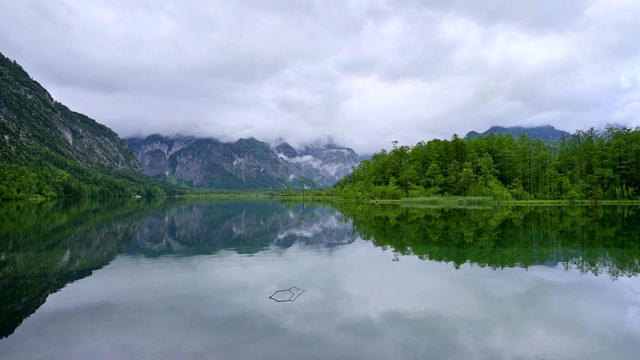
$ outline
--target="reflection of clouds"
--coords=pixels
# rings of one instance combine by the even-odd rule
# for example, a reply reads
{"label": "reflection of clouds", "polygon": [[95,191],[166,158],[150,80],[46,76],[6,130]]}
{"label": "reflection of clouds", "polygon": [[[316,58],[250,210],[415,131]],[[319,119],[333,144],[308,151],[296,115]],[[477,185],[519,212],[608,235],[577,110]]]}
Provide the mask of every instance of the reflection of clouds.
{"label": "reflection of clouds", "polygon": [[[405,257],[399,262],[390,261],[392,255],[361,240],[350,245],[337,248],[330,252],[313,250],[297,245],[280,252],[263,251],[248,257],[225,251],[209,256],[150,259],[136,256],[120,257],[109,266],[51,296],[43,307],[23,324],[12,337],[0,342],[0,352],[10,358],[32,358],[45,353],[48,358],[248,358],[257,359],[284,358],[425,359],[497,358],[634,359],[640,356],[640,335],[637,292],[640,280],[624,278],[617,281],[544,266],[496,270],[465,265],[459,271],[446,264]],[[274,289],[289,288],[293,283],[307,290],[296,302],[283,306],[267,299]]]}
{"label": "reflection of clouds", "polygon": [[339,230],[349,234],[352,233],[353,226],[351,221],[345,223],[339,220],[339,215],[334,212],[330,214],[324,213],[319,213],[314,211],[313,216],[318,217],[313,220],[305,220],[305,222],[300,222],[297,226],[290,229],[287,229],[279,233],[276,237],[278,240],[288,236],[303,237],[309,238],[315,236],[321,235],[324,231]]}
{"label": "reflection of clouds", "polygon": [[304,214],[305,220],[298,222],[289,228],[281,230],[275,237],[274,242],[275,246],[285,246],[296,243],[301,243],[306,245],[325,246],[343,245],[353,242],[355,238],[353,234],[353,226],[352,221],[340,221],[342,215],[331,208],[311,208]]}

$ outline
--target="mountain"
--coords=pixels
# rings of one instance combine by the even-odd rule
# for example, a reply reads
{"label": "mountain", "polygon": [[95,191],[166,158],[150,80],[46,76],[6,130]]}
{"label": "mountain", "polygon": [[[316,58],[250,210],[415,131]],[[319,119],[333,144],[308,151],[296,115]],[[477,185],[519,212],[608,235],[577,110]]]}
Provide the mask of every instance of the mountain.
{"label": "mountain", "polygon": [[146,174],[152,177],[175,183],[197,188],[236,189],[281,189],[287,187],[302,187],[301,179],[305,181],[306,185],[324,187],[332,186],[336,181],[349,173],[352,166],[356,166],[360,160],[357,154],[351,149],[335,145],[311,146],[295,149],[285,142],[274,147],[253,138],[239,140],[232,143],[226,143],[210,138],[179,137],[167,137],[156,134],[143,138],[131,138],[127,140],[130,148],[134,151]]}
{"label": "mountain", "polygon": [[128,147],[126,142],[109,128],[82,114],[72,111],[64,105],[54,100],[47,90],[29,76],[20,65],[0,54],[0,199],[17,199],[33,197],[82,196],[129,196],[149,190],[153,187],[134,154]]}
{"label": "mountain", "polygon": [[293,149],[288,143],[283,143],[273,148],[273,151],[283,160],[290,164],[293,170],[298,169],[302,173],[295,176],[307,178],[323,186],[333,186],[338,180],[351,173],[353,167],[358,165],[362,159],[355,151],[350,148],[338,146],[334,144],[330,144],[319,146],[305,146],[297,150]]}
{"label": "mountain", "polygon": [[520,127],[507,127],[493,126],[485,132],[479,133],[474,131],[468,132],[464,139],[472,139],[483,136],[487,136],[491,134],[497,134],[508,135],[517,138],[519,134],[524,133],[528,135],[533,140],[541,140],[545,142],[552,142],[559,141],[564,134],[567,138],[571,137],[571,134],[565,131],[555,129],[553,126],[547,125],[548,126],[528,127],[530,128]]}
{"label": "mountain", "polygon": [[35,148],[42,148],[73,160],[89,168],[104,168],[142,173],[142,168],[124,140],[109,128],[84,115],[72,111],[64,105],[54,100],[48,92],[25,72],[21,66],[0,54],[0,133],[2,137],[0,145],[1,160],[19,163],[30,161]]}

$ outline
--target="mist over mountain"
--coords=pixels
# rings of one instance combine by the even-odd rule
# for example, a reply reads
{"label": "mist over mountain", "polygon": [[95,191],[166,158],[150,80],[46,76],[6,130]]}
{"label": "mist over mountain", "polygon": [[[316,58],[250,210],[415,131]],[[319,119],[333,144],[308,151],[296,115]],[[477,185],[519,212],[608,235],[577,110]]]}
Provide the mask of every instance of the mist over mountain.
{"label": "mist over mountain", "polygon": [[328,187],[334,185],[336,181],[350,173],[351,169],[360,162],[360,158],[352,149],[332,144],[307,146],[297,149],[286,143],[271,145],[253,138],[238,140],[234,142],[224,142],[211,138],[200,138],[179,136],[169,137],[156,134],[143,138],[131,138],[127,140],[130,148],[134,151],[146,174],[152,177],[173,183],[196,188],[249,190],[250,189],[282,189],[288,187]]}
{"label": "mist over mountain", "polygon": [[559,141],[564,134],[568,138],[572,135],[565,131],[557,129],[549,125],[544,126],[530,127],[509,127],[493,126],[481,134],[475,131],[470,131],[465,137],[465,139],[474,139],[478,137],[491,135],[492,134],[499,134],[511,136],[517,138],[521,133],[525,133],[533,140],[541,140],[545,142],[550,142]]}

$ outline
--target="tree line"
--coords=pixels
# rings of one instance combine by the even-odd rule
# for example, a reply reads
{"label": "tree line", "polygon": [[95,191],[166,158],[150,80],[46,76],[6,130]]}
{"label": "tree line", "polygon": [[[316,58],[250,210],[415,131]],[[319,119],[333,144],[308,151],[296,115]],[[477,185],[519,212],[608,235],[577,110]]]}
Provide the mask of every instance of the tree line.
{"label": "tree line", "polygon": [[434,140],[419,143],[414,146],[400,146],[394,141],[392,151],[383,150],[373,155],[370,160],[363,160],[350,174],[335,185],[335,191],[343,197],[373,199],[397,199],[409,197],[454,196],[486,196],[501,200],[611,200],[638,199],[640,195],[640,127],[632,128],[628,127],[618,128],[608,124],[603,132],[591,128],[585,131],[579,130],[570,136],[563,135],[559,141],[547,143],[540,140],[533,140],[524,132],[516,138],[497,134],[471,139],[462,139],[455,135],[449,140]]}
{"label": "tree line", "polygon": [[33,160],[22,163],[8,163],[0,161],[0,200],[23,200],[35,198],[87,198],[130,197],[136,195],[146,197],[159,197],[169,195],[175,195],[185,192],[169,184],[156,181],[143,175],[102,168],[98,171],[86,167],[74,161],[44,149],[34,148],[32,154]]}

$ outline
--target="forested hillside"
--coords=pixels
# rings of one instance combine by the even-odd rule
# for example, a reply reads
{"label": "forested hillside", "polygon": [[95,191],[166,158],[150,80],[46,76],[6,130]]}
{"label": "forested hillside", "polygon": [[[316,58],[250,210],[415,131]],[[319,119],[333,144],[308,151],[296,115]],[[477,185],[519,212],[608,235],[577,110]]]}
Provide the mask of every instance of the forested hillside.
{"label": "forested hillside", "polygon": [[21,199],[35,197],[104,197],[140,195],[162,195],[170,187],[153,183],[143,172],[139,163],[125,141],[110,129],[84,115],[72,111],[62,104],[54,100],[48,92],[25,72],[20,65],[0,54],[0,199]]}
{"label": "forested hillside", "polygon": [[607,199],[638,199],[640,195],[640,128],[616,128],[608,125],[605,131],[599,132],[592,128],[587,131],[576,131],[571,137],[563,136],[558,142],[546,143],[540,140],[533,141],[525,134],[521,134],[516,138],[499,134],[471,139],[461,139],[455,135],[451,140],[434,140],[419,143],[414,146],[400,146],[396,143],[391,151],[382,151],[374,155],[371,160],[363,160],[353,173],[336,183],[336,191],[346,197],[354,198],[395,199],[410,197],[449,195],[462,196],[489,196],[498,199],[567,199],[571,200],[584,199],[594,200]]}

